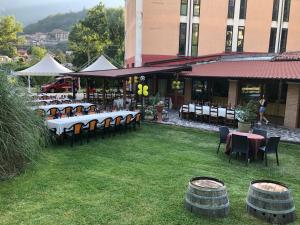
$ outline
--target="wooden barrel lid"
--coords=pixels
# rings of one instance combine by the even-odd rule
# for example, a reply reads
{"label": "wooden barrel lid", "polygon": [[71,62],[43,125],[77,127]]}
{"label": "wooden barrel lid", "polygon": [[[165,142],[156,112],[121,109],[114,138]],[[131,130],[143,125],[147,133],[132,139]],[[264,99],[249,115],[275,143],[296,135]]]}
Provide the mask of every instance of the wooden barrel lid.
{"label": "wooden barrel lid", "polygon": [[216,179],[205,177],[197,177],[199,178],[195,178],[191,180],[191,183],[195,186],[203,188],[217,189],[224,186],[224,184],[220,181],[219,181]]}
{"label": "wooden barrel lid", "polygon": [[265,181],[258,181],[251,184],[256,188],[259,189],[266,191],[272,192],[276,192],[281,193],[279,192],[284,192],[288,191],[288,188],[282,184],[278,183],[279,182]]}

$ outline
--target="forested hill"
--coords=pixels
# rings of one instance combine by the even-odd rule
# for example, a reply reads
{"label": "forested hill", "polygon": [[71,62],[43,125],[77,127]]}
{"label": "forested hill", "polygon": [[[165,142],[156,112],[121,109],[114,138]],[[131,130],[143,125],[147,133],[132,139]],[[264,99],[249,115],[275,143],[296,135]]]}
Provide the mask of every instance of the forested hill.
{"label": "forested hill", "polygon": [[40,32],[45,33],[50,32],[55,29],[61,29],[65,31],[70,31],[73,25],[77,22],[85,17],[87,10],[83,10],[79,12],[72,12],[64,14],[58,14],[49,16],[44,19],[41,20],[36,23],[32,24],[29,25],[24,28],[24,33],[28,34],[32,34],[38,32]]}

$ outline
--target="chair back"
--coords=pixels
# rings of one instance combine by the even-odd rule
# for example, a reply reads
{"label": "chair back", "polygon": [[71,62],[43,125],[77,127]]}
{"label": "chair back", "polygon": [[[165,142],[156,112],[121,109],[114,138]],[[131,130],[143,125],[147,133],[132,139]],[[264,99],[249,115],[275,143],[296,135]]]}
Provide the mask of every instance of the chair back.
{"label": "chair back", "polygon": [[71,100],[62,100],[63,105],[64,104],[68,104],[72,102]]}
{"label": "chair back", "polygon": [[59,104],[62,103],[58,100],[53,100],[49,103],[52,104]]}
{"label": "chair back", "polygon": [[227,108],[226,109],[226,119],[231,120],[235,120],[235,109]]}
{"label": "chair back", "polygon": [[63,110],[62,110],[64,114],[68,115],[69,116],[70,116],[73,110],[74,109],[70,106],[65,107]]}
{"label": "chair back", "polygon": [[187,113],[189,112],[189,105],[182,105],[182,112]]}
{"label": "chair back", "polygon": [[36,115],[40,117],[44,117],[46,114],[45,110],[41,109],[36,109],[34,110]]}
{"label": "chair back", "polygon": [[128,114],[125,119],[125,124],[130,124],[133,117],[132,114]]}
{"label": "chair back", "polygon": [[79,105],[75,107],[75,112],[78,113],[83,113],[84,110],[84,106],[80,105]]}
{"label": "chair back", "polygon": [[218,117],[218,107],[214,106],[211,105],[210,108],[210,116],[213,117]]}
{"label": "chair back", "polygon": [[88,130],[91,131],[95,131],[97,127],[98,120],[96,119],[89,121],[87,125],[88,125]]}
{"label": "chair back", "polygon": [[109,128],[111,124],[112,118],[110,117],[103,120],[104,129],[105,128]]}
{"label": "chair back", "polygon": [[229,128],[225,126],[223,126],[219,128],[219,132],[220,142],[222,143],[226,143],[229,132]]}
{"label": "chair back", "polygon": [[236,152],[247,153],[249,152],[249,141],[247,136],[238,135],[232,134],[232,152]]}
{"label": "chair back", "polygon": [[280,141],[280,137],[270,137],[267,142],[267,144],[265,150],[266,153],[276,153],[278,149],[278,146]]}
{"label": "chair back", "polygon": [[88,112],[95,112],[96,110],[96,105],[90,105],[88,108]]}
{"label": "chair back", "polygon": [[203,109],[202,105],[195,105],[195,114],[198,115],[203,115]]}
{"label": "chair back", "polygon": [[84,125],[83,123],[77,123],[73,125],[73,133],[76,135],[80,134]]}
{"label": "chair back", "polygon": [[48,110],[48,111],[51,117],[52,116],[54,117],[58,114],[59,110],[59,109],[55,107],[51,108]]}
{"label": "chair back", "polygon": [[119,126],[120,125],[123,118],[122,116],[117,116],[114,121],[115,121],[115,126]]}
{"label": "chair back", "polygon": [[254,128],[252,133],[255,134],[263,136],[266,140],[267,137],[267,131],[266,130]]}
{"label": "chair back", "polygon": [[141,120],[141,113],[140,112],[136,114],[135,117],[135,122],[140,122]]}

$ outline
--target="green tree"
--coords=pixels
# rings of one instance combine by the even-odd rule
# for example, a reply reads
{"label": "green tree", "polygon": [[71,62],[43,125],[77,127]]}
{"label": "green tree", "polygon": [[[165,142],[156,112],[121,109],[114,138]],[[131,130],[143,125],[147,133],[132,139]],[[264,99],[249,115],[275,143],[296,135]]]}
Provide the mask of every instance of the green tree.
{"label": "green tree", "polygon": [[17,46],[23,43],[24,43],[25,39],[23,37],[19,37],[18,34],[19,33],[23,31],[22,25],[14,19],[16,18],[12,16],[6,16],[4,17],[0,17],[0,53],[6,55],[10,57],[13,57],[17,55]]}
{"label": "green tree", "polygon": [[110,9],[106,9],[107,21],[108,21],[109,35],[111,42],[112,42],[110,46],[109,45],[105,51],[105,54],[114,59],[118,64],[122,65],[124,60],[124,51],[125,53],[124,40],[125,35],[124,32],[125,29],[124,24],[124,9],[122,8],[108,8]]}
{"label": "green tree", "polygon": [[45,48],[37,46],[32,46],[28,51],[29,55],[30,53],[33,59],[33,61],[37,61],[35,62],[39,61],[46,55],[47,51]]}
{"label": "green tree", "polygon": [[97,56],[105,50],[110,43],[109,38],[108,25],[106,16],[104,6],[101,1],[97,6],[91,9],[87,13],[87,15],[84,20],[80,21],[75,25],[70,33],[69,38],[69,47],[74,53],[74,57],[73,64],[78,67],[83,65],[87,62],[90,63],[92,59]]}

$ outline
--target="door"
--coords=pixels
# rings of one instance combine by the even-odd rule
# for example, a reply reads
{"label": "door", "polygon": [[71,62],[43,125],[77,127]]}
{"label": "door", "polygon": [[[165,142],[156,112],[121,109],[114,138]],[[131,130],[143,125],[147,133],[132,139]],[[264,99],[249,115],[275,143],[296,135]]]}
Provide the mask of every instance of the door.
{"label": "door", "polygon": [[158,92],[160,95],[160,97],[166,97],[167,95],[167,79],[158,79]]}

